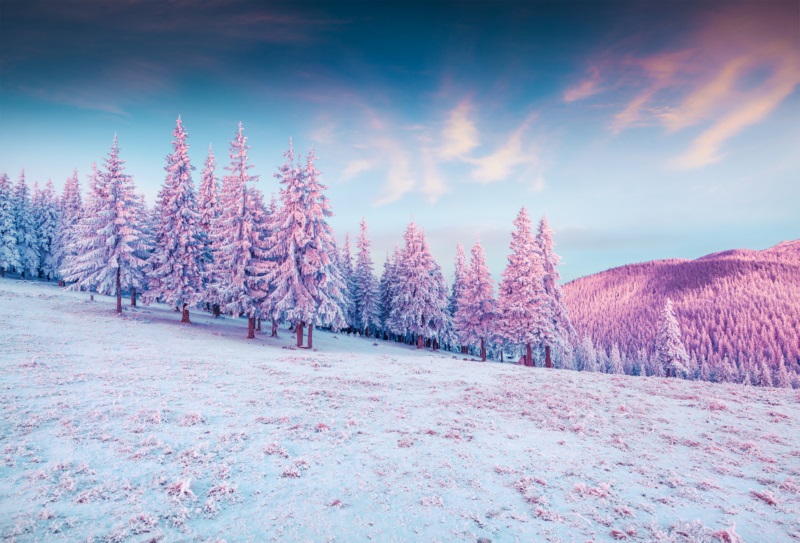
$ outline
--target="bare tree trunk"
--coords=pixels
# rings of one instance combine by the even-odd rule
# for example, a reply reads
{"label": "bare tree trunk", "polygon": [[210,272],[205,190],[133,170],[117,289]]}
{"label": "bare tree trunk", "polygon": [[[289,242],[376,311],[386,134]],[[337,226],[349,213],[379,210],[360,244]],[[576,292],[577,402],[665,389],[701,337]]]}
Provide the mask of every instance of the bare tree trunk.
{"label": "bare tree trunk", "polygon": [[187,303],[183,303],[182,306],[182,317],[181,322],[191,324],[188,305]]}
{"label": "bare tree trunk", "polygon": [[308,350],[313,348],[312,335],[314,327],[314,325],[310,323],[308,326],[308,335],[307,340],[308,346],[307,345]]}
{"label": "bare tree trunk", "polygon": [[131,293],[130,304],[132,307],[136,307],[136,290],[137,289],[133,288]]}
{"label": "bare tree trunk", "polygon": [[261,332],[261,318],[258,318],[257,320],[256,331]]}
{"label": "bare tree trunk", "polygon": [[370,328],[368,325],[365,329],[366,337],[369,338],[370,338]]}
{"label": "bare tree trunk", "polygon": [[[4,267],[0,267],[0,277],[5,278],[6,271]],[[59,285],[62,286],[64,285]]]}
{"label": "bare tree trunk", "polygon": [[122,304],[121,281],[121,269],[118,267],[116,271],[116,299],[117,297],[116,311],[118,314],[122,314]]}
{"label": "bare tree trunk", "polygon": [[296,331],[297,347],[300,348],[302,347],[303,333],[303,325],[302,321],[300,321],[296,323]]}
{"label": "bare tree trunk", "polygon": [[417,348],[419,349],[423,349],[424,347],[424,339],[422,335],[418,333],[417,338]]}
{"label": "bare tree trunk", "polygon": [[525,365],[533,367],[534,365],[532,357],[532,349],[530,343],[526,344],[526,358]]}
{"label": "bare tree trunk", "polygon": [[484,338],[481,338],[480,343],[480,347],[481,357],[482,361],[486,361],[486,355],[485,342]]}
{"label": "bare tree trunk", "polygon": [[503,363],[504,361],[504,354],[502,350],[501,349],[500,356],[501,354],[500,358],[501,358],[500,362]]}
{"label": "bare tree trunk", "polygon": [[213,305],[212,303],[212,311],[213,315],[215,318],[219,318],[221,314],[221,309],[219,304],[218,303],[214,303]]}
{"label": "bare tree trunk", "polygon": [[277,333],[278,331],[278,325],[277,321],[273,318],[272,320],[272,324],[271,337],[278,337]]}
{"label": "bare tree trunk", "polygon": [[255,337],[255,317],[249,316],[248,317],[248,332],[247,339],[254,339]]}
{"label": "bare tree trunk", "polygon": [[551,351],[549,344],[548,346],[545,346],[545,367],[548,368],[552,368]]}

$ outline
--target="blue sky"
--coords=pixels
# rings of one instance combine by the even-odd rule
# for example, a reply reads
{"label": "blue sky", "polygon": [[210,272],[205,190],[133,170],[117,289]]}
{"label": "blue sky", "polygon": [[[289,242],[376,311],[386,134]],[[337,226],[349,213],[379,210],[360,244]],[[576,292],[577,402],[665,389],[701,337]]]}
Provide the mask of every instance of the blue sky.
{"label": "blue sky", "polygon": [[425,228],[435,255],[449,274],[458,241],[469,248],[479,235],[496,277],[504,267],[512,220],[522,204],[535,217],[549,215],[566,280],[630,262],[671,257],[691,258],[734,247],[762,248],[799,236],[800,226],[800,92],[800,5],[796,2],[465,2],[377,2],[261,3],[226,1],[10,2],[0,7],[0,168],[15,179],[23,166],[30,181],[52,179],[58,188],[75,167],[83,182],[93,160],[101,162],[116,131],[127,167],[151,203],[160,185],[176,116],[182,115],[198,174],[210,143],[222,167],[238,121],[243,122],[263,192],[278,192],[273,175],[291,136],[299,153],[313,144],[336,216],[331,221],[339,236],[356,233],[362,215],[369,222],[378,269],[412,217]]}

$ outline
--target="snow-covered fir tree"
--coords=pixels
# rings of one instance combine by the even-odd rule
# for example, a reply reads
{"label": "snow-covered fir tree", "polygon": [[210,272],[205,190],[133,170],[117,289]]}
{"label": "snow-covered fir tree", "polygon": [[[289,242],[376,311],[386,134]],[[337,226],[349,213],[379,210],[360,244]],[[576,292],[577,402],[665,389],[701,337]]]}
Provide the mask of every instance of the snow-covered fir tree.
{"label": "snow-covered fir tree", "polygon": [[267,228],[268,218],[261,193],[250,185],[258,180],[258,176],[252,176],[247,172],[254,167],[248,163],[248,150],[247,139],[243,133],[243,125],[239,123],[237,132],[230,146],[230,165],[226,168],[229,173],[223,177],[220,199],[220,212],[214,228],[214,279],[219,303],[225,312],[235,316],[248,316],[248,338],[255,338],[256,319],[262,317],[262,307],[269,293],[267,274],[270,270],[270,263],[267,258],[268,241],[263,238]]}
{"label": "snow-covered fir tree", "polygon": [[57,228],[57,233],[53,249],[55,265],[59,276],[63,276],[63,270],[76,256],[74,252],[77,232],[77,225],[83,213],[83,206],[77,169],[72,174],[66,181],[59,203],[59,218]]}
{"label": "snow-covered fir tree", "polygon": [[441,269],[431,254],[423,231],[412,221],[407,228],[404,238],[405,243],[399,258],[395,263],[395,274],[396,288],[391,304],[390,328],[397,334],[411,334],[416,337],[417,348],[423,348],[426,338],[432,339],[432,346],[436,349],[436,342],[445,339],[452,325],[448,309],[448,293]]}
{"label": "snow-covered fir tree", "polygon": [[355,275],[351,250],[350,234],[346,232],[344,245],[338,253],[338,263],[344,284],[344,303],[342,308],[348,328],[354,331],[358,328],[358,319],[356,310],[355,293]]}
{"label": "snow-covered fir tree", "polygon": [[12,207],[14,219],[14,231],[16,235],[16,244],[19,255],[19,259],[17,269],[23,277],[27,274],[35,276],[39,263],[39,246],[35,219],[32,210],[30,192],[28,188],[23,169],[17,183],[14,187],[12,195]]}
{"label": "snow-covered fir tree", "polygon": [[[549,226],[546,216],[543,216],[539,222],[535,242],[541,258],[544,271],[543,283],[549,306],[549,314],[552,320],[553,336],[553,345],[558,357],[563,360],[572,358],[573,346],[576,334],[570,320],[568,310],[564,301],[562,291],[559,284],[560,276],[558,269],[560,258],[554,251],[553,231]],[[545,365],[550,367],[549,352],[550,345],[545,345]]]}
{"label": "snow-covered fir tree", "polygon": [[390,328],[392,302],[395,292],[397,283],[394,271],[395,271],[396,256],[400,250],[395,246],[394,259],[387,254],[378,288],[379,292],[379,318],[380,328],[387,339],[393,332]]}
{"label": "snow-covered fir tree", "polygon": [[485,255],[480,241],[476,241],[471,251],[470,265],[462,271],[460,292],[454,322],[455,330],[462,345],[479,345],[481,360],[486,361],[486,342],[491,338],[493,334],[496,311],[494,296],[494,283],[486,263]]}
{"label": "snow-covered fir tree", "polygon": [[201,181],[198,193],[198,208],[199,216],[198,225],[201,235],[203,263],[201,267],[203,274],[203,300],[209,304],[214,303],[215,315],[218,315],[219,308],[216,303],[218,296],[212,290],[215,283],[213,276],[214,271],[213,260],[213,229],[220,211],[220,187],[219,180],[216,174],[216,163],[212,147],[209,146],[208,153],[201,176]]}
{"label": "snow-covered fir tree", "polygon": [[191,171],[195,168],[191,165],[188,152],[187,134],[179,116],[173,133],[172,152],[166,159],[166,177],[158,196],[153,253],[150,257],[152,270],[148,275],[148,289],[145,300],[152,301],[158,300],[181,309],[183,323],[190,323],[189,309],[199,301],[202,293],[203,239]]}
{"label": "snow-covered fir tree", "polygon": [[5,277],[6,271],[13,268],[17,268],[20,264],[19,253],[17,246],[17,236],[15,228],[15,222],[14,209],[12,201],[12,191],[7,174],[5,172],[0,175],[0,276]]}
{"label": "snow-covered fir tree", "polygon": [[612,374],[623,374],[624,372],[622,359],[618,345],[614,343],[610,352],[607,373]]}
{"label": "snow-covered fir tree", "polygon": [[655,349],[656,359],[660,367],[664,369],[667,377],[674,377],[681,373],[685,372],[689,358],[680,337],[680,329],[674,313],[672,301],[667,298],[660,317]]}
{"label": "snow-covered fir tree", "polygon": [[544,287],[544,267],[531,230],[531,220],[523,206],[514,222],[515,227],[510,245],[511,253],[508,257],[508,264],[503,272],[499,289],[497,330],[509,343],[524,346],[526,365],[533,365],[532,347],[542,347],[553,344],[553,320],[550,314],[549,298]]}
{"label": "snow-covered fir tree", "polygon": [[[450,314],[453,319],[455,325],[455,317],[458,311],[458,307],[459,301],[463,299],[462,295],[467,267],[465,252],[462,244],[458,243],[456,249],[456,255],[454,265],[454,273],[448,307]],[[461,347],[462,354],[466,354],[468,349],[468,345],[462,342]],[[456,338],[460,340],[462,338],[456,329]]]}
{"label": "snow-covered fir tree", "polygon": [[357,245],[358,252],[353,282],[354,286],[354,302],[357,320],[357,327],[365,332],[367,337],[371,336],[371,331],[376,328],[379,323],[379,317],[380,301],[378,283],[374,275],[372,258],[370,252],[370,241],[367,236],[367,226],[365,218],[362,218]]}
{"label": "snow-covered fir tree", "polygon": [[596,349],[591,339],[588,335],[585,335],[583,339],[579,344],[576,351],[576,363],[578,371],[593,372],[598,372],[598,362]]}
{"label": "snow-covered fir tree", "polygon": [[32,204],[32,210],[36,226],[39,258],[38,269],[39,275],[44,277],[49,281],[59,274],[55,254],[59,223],[59,206],[52,181],[48,180],[43,190],[35,189]]}
{"label": "snow-covered fir tree", "polygon": [[142,249],[141,222],[134,214],[139,210],[132,177],[124,173],[124,162],[119,157],[119,149],[116,135],[110,152],[104,163],[104,170],[96,173],[91,182],[89,198],[84,215],[78,225],[76,247],[77,256],[72,264],[65,272],[65,280],[74,282],[71,288],[76,289],[82,288],[93,289],[102,294],[115,294],[117,299],[116,313],[122,313],[121,297],[123,289],[142,288],[145,262],[135,254]]}
{"label": "snow-covered fir tree", "polygon": [[791,388],[791,380],[786,367],[785,362],[783,357],[779,359],[778,366],[775,371],[775,375],[773,381],[773,385],[778,388]]}

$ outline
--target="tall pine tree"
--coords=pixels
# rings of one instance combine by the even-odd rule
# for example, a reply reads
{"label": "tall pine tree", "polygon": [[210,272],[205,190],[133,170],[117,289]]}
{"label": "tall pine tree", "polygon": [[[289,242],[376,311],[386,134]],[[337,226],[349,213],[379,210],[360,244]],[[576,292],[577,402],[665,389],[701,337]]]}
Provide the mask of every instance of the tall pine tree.
{"label": "tall pine tree", "polygon": [[486,343],[493,333],[496,310],[493,294],[494,287],[490,272],[486,264],[485,256],[481,243],[477,240],[471,252],[471,260],[469,266],[463,273],[463,283],[455,317],[455,327],[462,345],[479,344],[482,362],[486,360]]}
{"label": "tall pine tree", "polygon": [[[58,271],[58,275],[62,278],[64,269],[72,262],[76,255],[74,252],[77,232],[77,225],[83,213],[83,207],[77,170],[75,170],[72,176],[67,179],[59,202],[59,217],[54,250],[54,264]],[[63,287],[63,280],[58,283]]]}
{"label": "tall pine tree", "polygon": [[689,359],[688,355],[682,342],[680,336],[680,330],[678,322],[674,314],[673,305],[672,301],[667,297],[659,321],[655,352],[656,359],[660,367],[664,369],[667,377],[676,377],[679,372],[684,372]]}
{"label": "tall pine tree", "polygon": [[17,246],[17,237],[15,223],[14,208],[12,200],[12,191],[7,174],[4,171],[0,176],[0,276],[4,277],[7,270],[20,266],[19,252]]}
{"label": "tall pine tree", "polygon": [[38,270],[40,275],[45,277],[49,281],[58,274],[58,269],[55,252],[56,248],[59,222],[59,207],[52,181],[49,179],[43,190],[36,189],[32,207],[36,227],[39,258]]}
{"label": "tall pine tree", "polygon": [[365,218],[362,218],[360,232],[357,242],[358,253],[356,267],[354,274],[354,294],[357,317],[357,326],[364,331],[367,337],[370,337],[371,331],[379,324],[379,311],[380,301],[377,281],[374,275],[372,258],[370,252],[370,241],[367,236],[367,226]]}
{"label": "tall pine tree", "polygon": [[[460,301],[463,300],[463,292],[467,267],[466,259],[464,249],[462,244],[458,243],[456,249],[456,255],[454,267],[454,277],[451,289],[449,304],[449,311],[454,320],[458,310]],[[468,344],[462,341],[461,346],[461,350],[462,354],[466,354],[468,350]],[[460,339],[462,337],[457,332],[456,337]]]}
{"label": "tall pine tree", "polygon": [[16,244],[19,256],[18,270],[23,277],[27,274],[35,275],[37,271],[39,262],[39,246],[35,219],[33,214],[30,195],[23,170],[18,181],[13,190],[12,199],[12,206],[14,218],[14,231],[16,235]]}

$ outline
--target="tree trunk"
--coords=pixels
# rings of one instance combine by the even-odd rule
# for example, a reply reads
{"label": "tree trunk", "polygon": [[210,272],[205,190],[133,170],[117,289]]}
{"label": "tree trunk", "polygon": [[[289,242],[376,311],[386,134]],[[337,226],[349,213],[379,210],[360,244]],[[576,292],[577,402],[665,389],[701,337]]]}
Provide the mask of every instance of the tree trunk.
{"label": "tree trunk", "polygon": [[504,354],[502,350],[501,351],[500,353],[501,357],[500,362],[503,363],[504,361]]}
{"label": "tree trunk", "polygon": [[272,318],[272,324],[271,337],[278,337],[277,333],[278,331],[278,324],[276,320]]}
{"label": "tree trunk", "polygon": [[191,324],[190,318],[189,315],[189,311],[188,304],[184,303],[182,305],[182,317],[181,322]]}
{"label": "tree trunk", "polygon": [[255,317],[249,316],[248,317],[248,332],[247,339],[254,339],[255,337]]}
{"label": "tree trunk", "polygon": [[[0,267],[0,277],[5,278],[6,271],[4,267]],[[62,286],[64,285],[59,285]]]}
{"label": "tree trunk", "polygon": [[550,346],[545,346],[545,367],[548,368],[552,368],[551,351]]}
{"label": "tree trunk", "polygon": [[370,338],[370,328],[368,325],[365,329],[365,333],[367,338]]}
{"label": "tree trunk", "polygon": [[258,318],[257,321],[256,327],[256,331],[261,332],[261,318]]}
{"label": "tree trunk", "polygon": [[213,305],[212,303],[212,311],[213,315],[215,318],[219,318],[221,314],[220,306],[218,303],[214,303]]}
{"label": "tree trunk", "polygon": [[296,323],[296,333],[297,347],[300,348],[302,347],[303,333],[303,325],[302,321],[300,321]]}
{"label": "tree trunk", "polygon": [[417,349],[423,349],[424,347],[424,339],[422,335],[418,333],[417,338]]}
{"label": "tree trunk", "polygon": [[136,290],[137,289],[133,288],[131,293],[130,304],[132,307],[136,307]]}
{"label": "tree trunk", "polygon": [[526,344],[526,358],[525,365],[533,367],[534,365],[532,358],[532,349],[530,343]]}
{"label": "tree trunk", "polygon": [[308,343],[307,347],[308,349],[312,349],[313,348],[312,335],[314,327],[314,325],[309,323],[308,328],[308,332],[307,343]]}
{"label": "tree trunk", "polygon": [[480,343],[481,360],[486,362],[486,354],[485,343],[484,338],[481,338]]}
{"label": "tree trunk", "polygon": [[116,274],[116,299],[117,297],[116,311],[118,314],[122,314],[122,304],[121,281],[121,269],[117,267]]}

